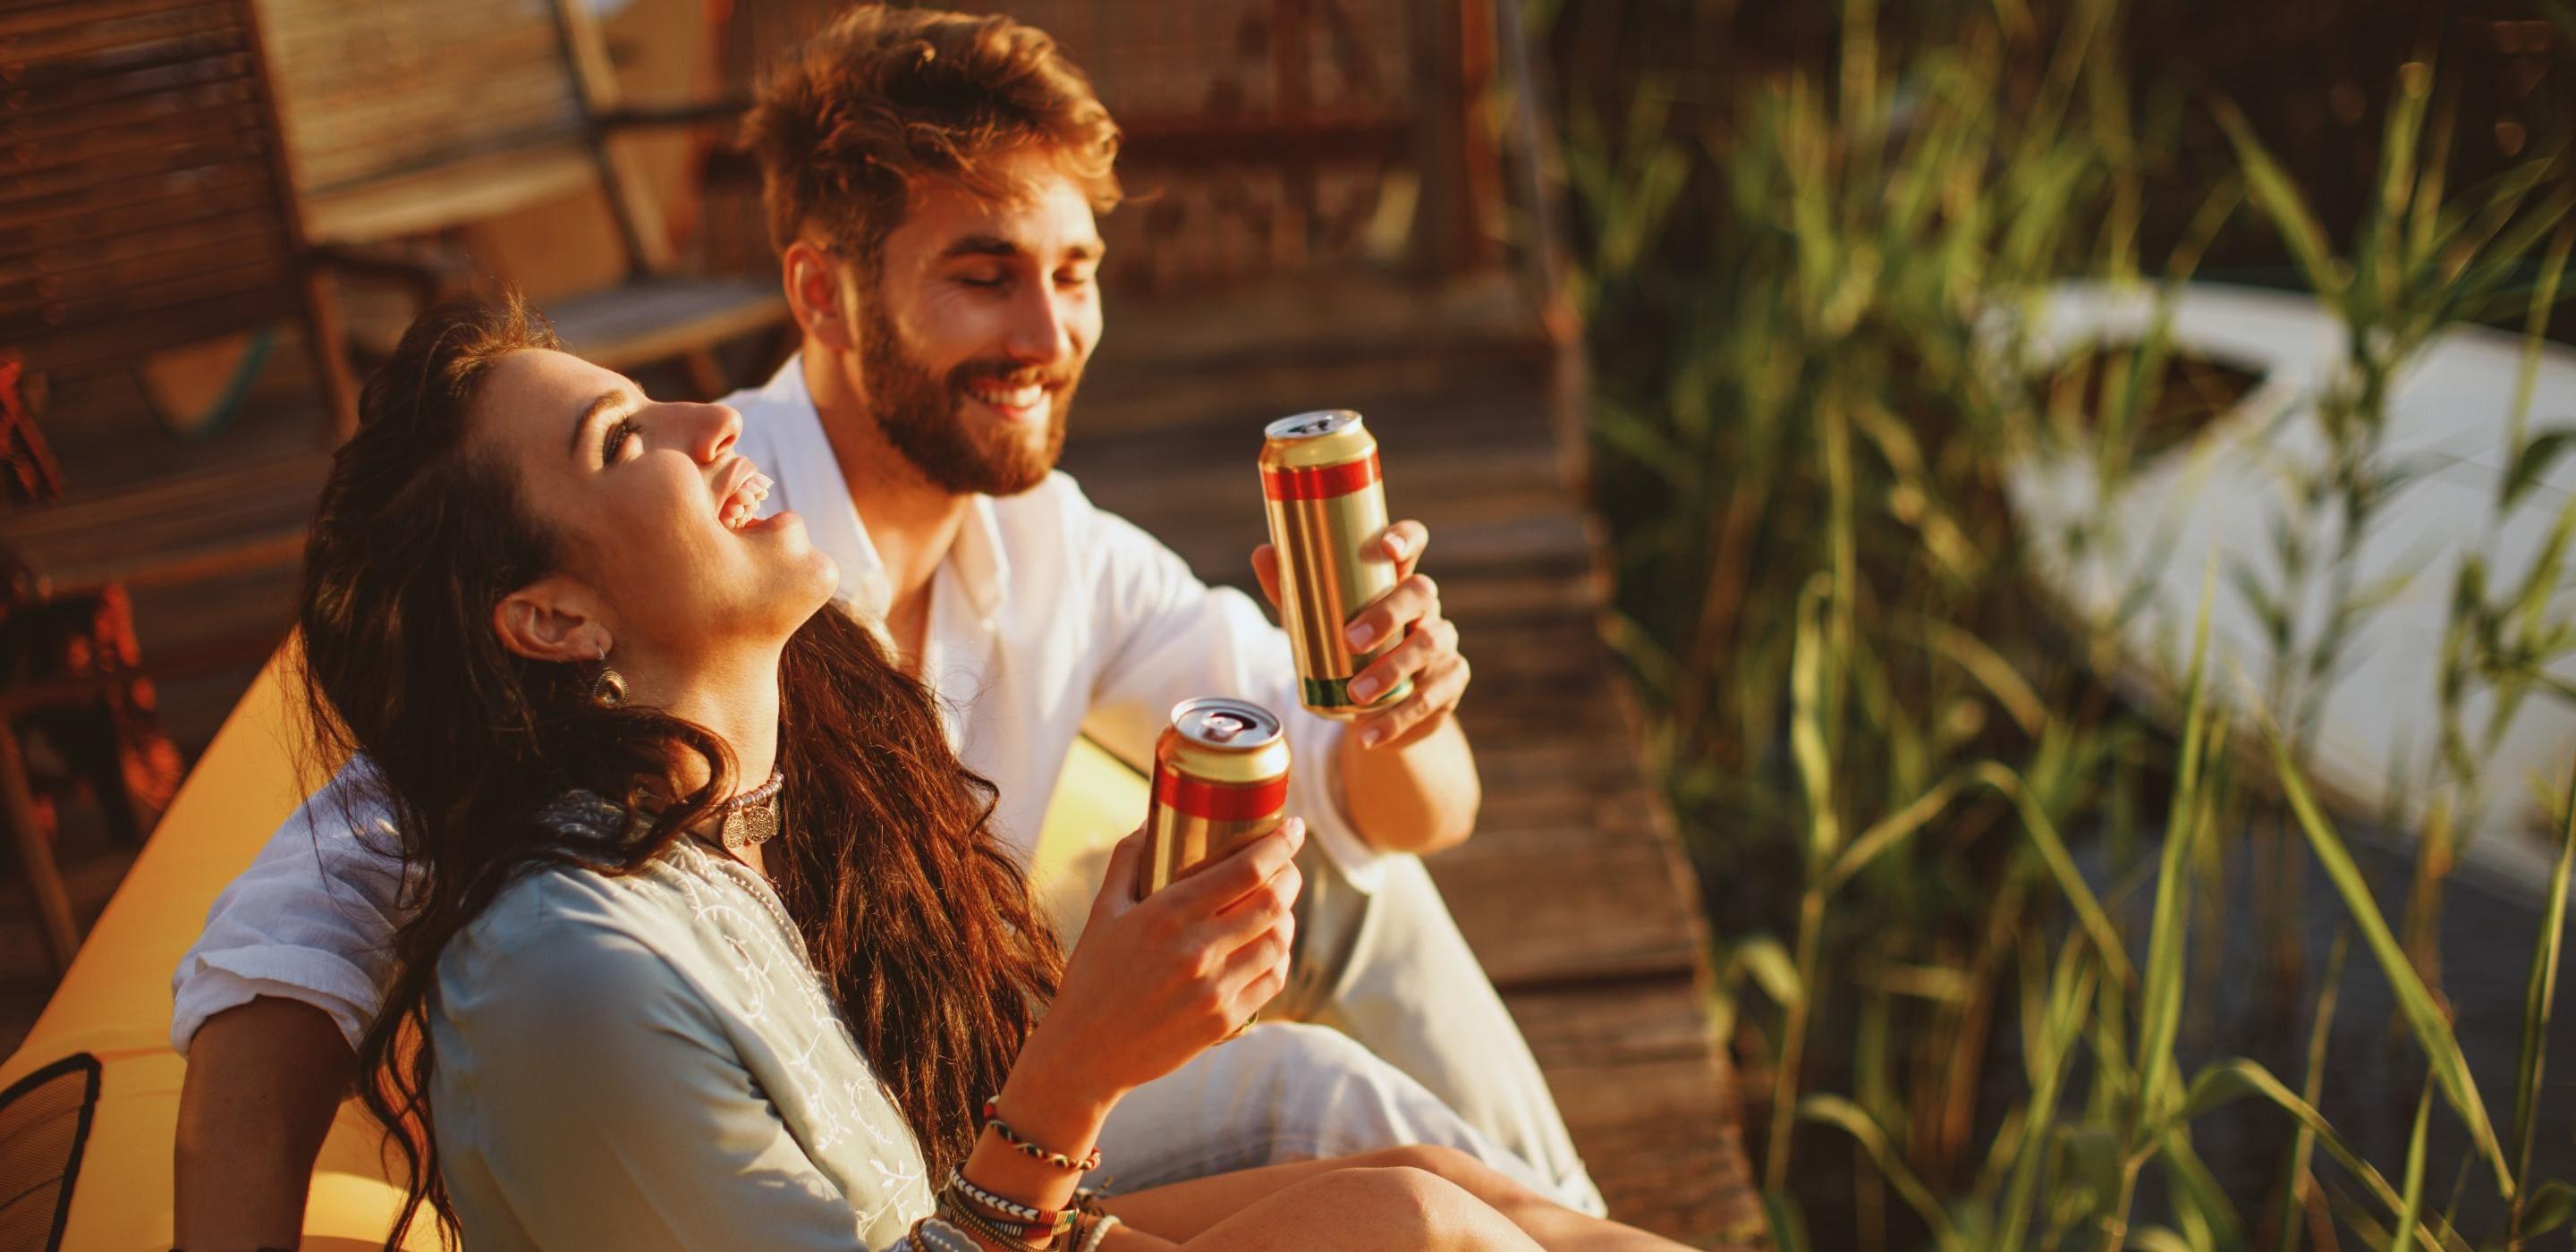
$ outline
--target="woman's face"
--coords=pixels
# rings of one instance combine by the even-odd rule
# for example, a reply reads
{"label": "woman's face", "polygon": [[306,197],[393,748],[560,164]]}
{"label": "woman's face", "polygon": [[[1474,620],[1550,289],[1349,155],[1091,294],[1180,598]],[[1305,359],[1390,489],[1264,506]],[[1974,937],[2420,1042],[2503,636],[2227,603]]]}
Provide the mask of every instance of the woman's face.
{"label": "woman's face", "polygon": [[734,450],[741,417],[723,404],[651,402],[627,378],[562,352],[531,350],[514,353],[493,365],[478,394],[468,441],[514,471],[525,506],[558,539],[562,564],[553,581],[571,580],[565,604],[595,595],[600,625],[622,654],[633,646],[676,659],[745,642],[782,642],[830,598],[838,575],[830,558],[813,547],[793,512],[754,520],[768,478]]}

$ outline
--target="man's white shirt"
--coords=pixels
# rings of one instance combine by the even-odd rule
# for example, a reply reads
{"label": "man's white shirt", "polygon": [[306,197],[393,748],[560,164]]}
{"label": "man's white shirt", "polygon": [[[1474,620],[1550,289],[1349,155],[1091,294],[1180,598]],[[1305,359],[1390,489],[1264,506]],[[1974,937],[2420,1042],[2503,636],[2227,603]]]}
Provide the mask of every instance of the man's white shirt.
{"label": "man's white shirt", "polygon": [[[939,699],[949,737],[967,766],[999,787],[994,829],[1027,862],[1069,747],[1085,733],[1128,762],[1145,763],[1174,703],[1206,694],[1250,698],[1284,716],[1293,756],[1289,807],[1355,888],[1376,890],[1382,857],[1352,829],[1339,801],[1339,725],[1301,709],[1287,640],[1246,594],[1201,583],[1174,552],[1132,524],[1093,506],[1070,477],[1058,472],[1032,491],[1006,498],[975,496],[957,540],[934,574],[921,675]],[[182,1053],[207,1017],[265,994],[310,1003],[329,1013],[354,1045],[379,1004],[403,879],[386,816],[351,804],[346,772],[298,810],[212,906],[205,931],[174,972],[173,1045]],[[764,511],[793,508],[840,571],[840,591],[867,621],[883,621],[892,587],[841,474],[795,358],[763,387],[726,397],[744,418],[737,449],[778,482]],[[868,832],[816,832],[814,837],[868,837]]]}

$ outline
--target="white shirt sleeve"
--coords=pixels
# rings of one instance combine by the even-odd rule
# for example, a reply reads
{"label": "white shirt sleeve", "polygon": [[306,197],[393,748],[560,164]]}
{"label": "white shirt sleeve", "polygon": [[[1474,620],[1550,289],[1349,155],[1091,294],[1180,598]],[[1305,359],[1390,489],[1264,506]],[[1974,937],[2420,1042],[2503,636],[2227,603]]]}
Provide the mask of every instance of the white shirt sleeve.
{"label": "white shirt sleeve", "polygon": [[1098,665],[1084,730],[1118,757],[1144,765],[1175,703],[1211,694],[1248,699],[1282,716],[1292,754],[1288,812],[1305,820],[1311,835],[1355,888],[1375,892],[1386,854],[1367,842],[1351,824],[1342,802],[1339,747],[1345,726],[1302,709],[1289,641],[1247,594],[1230,588],[1212,588],[1200,581],[1175,552],[1127,520],[1095,508],[1062,478],[1069,491],[1068,550],[1093,562],[1093,628]]}
{"label": "white shirt sleeve", "polygon": [[398,840],[389,816],[371,800],[361,765],[352,764],[296,810],[251,863],[214,901],[202,935],[182,958],[173,976],[172,1046],[184,1056],[196,1031],[209,1017],[263,995],[300,1001],[327,1012],[354,1048],[381,1004],[382,985],[392,970],[391,940],[398,918],[404,878]]}
{"label": "white shirt sleeve", "polygon": [[522,929],[505,954],[463,940],[442,962],[436,1131],[455,1185],[516,1222],[530,1247],[692,1250],[752,1246],[784,1252],[866,1252],[851,1201],[816,1167],[734,1050],[715,1011],[660,955],[631,935],[558,917]]}

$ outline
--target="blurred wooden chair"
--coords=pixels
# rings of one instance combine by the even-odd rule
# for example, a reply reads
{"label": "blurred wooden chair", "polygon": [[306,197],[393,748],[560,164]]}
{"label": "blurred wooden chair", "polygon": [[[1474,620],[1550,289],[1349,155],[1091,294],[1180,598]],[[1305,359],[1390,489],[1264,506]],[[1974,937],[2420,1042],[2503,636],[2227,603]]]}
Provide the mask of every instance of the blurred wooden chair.
{"label": "blurred wooden chair", "polygon": [[[539,301],[572,351],[607,368],[623,370],[664,360],[678,361],[709,396],[728,389],[713,351],[723,341],[782,325],[788,312],[774,276],[693,276],[679,271],[659,204],[636,172],[612,151],[613,137],[632,128],[730,124],[739,107],[723,103],[653,110],[622,107],[603,41],[584,0],[447,0],[407,3],[336,0],[259,0],[272,47],[298,193],[315,239],[337,250],[428,236],[597,188],[606,201],[626,263],[623,279],[605,288]],[[408,281],[419,298],[443,294],[471,280],[455,263],[434,251],[414,253]]]}
{"label": "blurred wooden chair", "polygon": [[[291,322],[299,329],[321,400],[317,442],[327,444],[355,423],[355,393],[334,308],[296,209],[256,17],[248,0],[87,0],[81,3],[15,4],[0,12],[0,171],[0,340],[51,395],[65,396],[64,383],[129,370],[148,353]],[[79,420],[74,410],[31,415],[12,385],[7,396],[15,498],[0,524],[0,803],[52,957],[68,962],[78,935],[51,853],[51,823],[30,776],[20,734],[39,733],[95,791],[112,829],[132,842],[176,781],[176,755],[159,736],[122,586],[126,578],[275,559],[300,533],[324,464],[321,452],[200,471],[175,495],[169,484],[64,499],[34,419]],[[254,657],[275,638],[247,644]]]}

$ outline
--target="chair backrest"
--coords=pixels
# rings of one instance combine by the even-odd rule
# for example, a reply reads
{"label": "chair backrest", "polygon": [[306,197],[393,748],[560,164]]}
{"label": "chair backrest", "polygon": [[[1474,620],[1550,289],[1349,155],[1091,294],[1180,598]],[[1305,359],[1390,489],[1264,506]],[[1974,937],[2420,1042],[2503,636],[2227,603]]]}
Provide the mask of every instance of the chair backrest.
{"label": "chair backrest", "polygon": [[[60,378],[117,368],[149,352],[301,317],[317,353],[337,353],[337,341],[311,271],[289,186],[256,23],[247,0],[59,0],[0,12],[0,204],[0,343],[22,352],[29,368]],[[343,376],[324,369],[335,415],[349,413]]]}
{"label": "chair backrest", "polygon": [[101,1089],[101,1066],[96,1058],[84,1053],[68,1056],[24,1077],[0,1094],[0,1247],[51,1252],[62,1247],[69,1222],[69,1197],[78,1178]]}
{"label": "chair backrest", "polygon": [[367,243],[464,224],[596,186],[605,190],[634,263],[648,269],[660,258],[659,223],[634,220],[651,206],[635,204],[593,120],[606,105],[603,55],[580,0],[259,0],[271,46],[299,195],[315,238],[331,243]]}
{"label": "chair backrest", "polygon": [[[1465,269],[1487,257],[1483,220],[1499,190],[1494,143],[1471,122],[1491,77],[1492,0],[938,0],[943,7],[1003,12],[1050,32],[1089,76],[1127,135],[1119,166],[1129,190],[1150,197],[1104,224],[1119,261],[1110,274],[1127,288],[1200,287],[1355,261],[1393,261],[1440,270]],[[748,96],[760,68],[849,6],[846,0],[734,0],[723,56],[729,89]],[[710,188],[707,225],[710,264],[766,266],[769,256],[754,194]]]}

